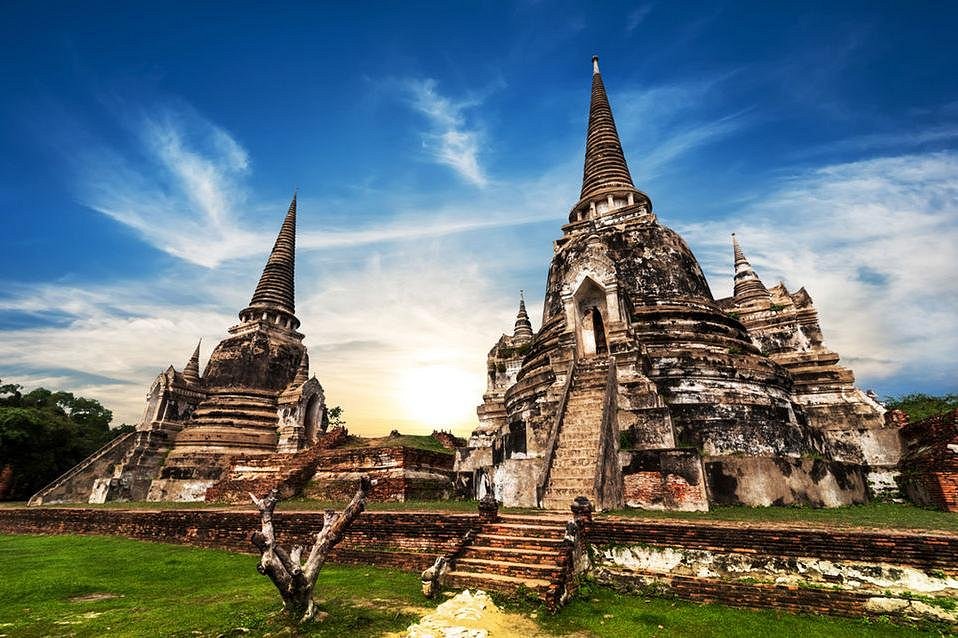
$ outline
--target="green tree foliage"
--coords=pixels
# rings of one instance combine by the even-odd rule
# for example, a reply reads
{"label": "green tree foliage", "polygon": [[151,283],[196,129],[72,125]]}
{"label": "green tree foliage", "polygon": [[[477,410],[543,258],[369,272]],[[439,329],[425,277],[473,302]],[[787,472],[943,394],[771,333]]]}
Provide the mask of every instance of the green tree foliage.
{"label": "green tree foliage", "polygon": [[22,386],[15,384],[0,384],[0,500],[7,499],[23,500],[118,435],[132,430],[132,425],[110,430],[112,412],[93,399],[75,396],[67,392],[52,392],[41,387],[24,394]]}
{"label": "green tree foliage", "polygon": [[330,426],[333,427],[345,426],[346,424],[345,420],[343,417],[343,409],[340,405],[335,407],[329,408],[327,414]]}
{"label": "green tree foliage", "polygon": [[950,394],[935,396],[919,393],[915,393],[894,397],[888,397],[884,402],[887,409],[899,409],[909,416],[909,421],[913,423],[929,417],[945,413],[958,408],[958,395]]}

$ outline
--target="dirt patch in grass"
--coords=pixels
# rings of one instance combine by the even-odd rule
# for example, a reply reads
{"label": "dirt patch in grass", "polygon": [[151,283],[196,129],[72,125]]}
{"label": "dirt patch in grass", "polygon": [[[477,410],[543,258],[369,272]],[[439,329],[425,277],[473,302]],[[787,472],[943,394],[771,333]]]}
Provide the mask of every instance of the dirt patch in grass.
{"label": "dirt patch in grass", "polygon": [[106,600],[123,597],[121,595],[107,592],[95,592],[93,593],[70,597],[68,600],[73,603],[79,603]]}

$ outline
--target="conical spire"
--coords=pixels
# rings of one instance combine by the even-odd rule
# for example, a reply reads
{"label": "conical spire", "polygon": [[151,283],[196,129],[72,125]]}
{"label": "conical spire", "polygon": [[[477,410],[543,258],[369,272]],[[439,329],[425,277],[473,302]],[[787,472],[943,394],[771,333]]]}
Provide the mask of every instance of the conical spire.
{"label": "conical spire", "polygon": [[286,216],[258,284],[250,302],[250,306],[279,309],[291,314],[295,313],[294,290],[294,273],[297,195],[294,194]]}
{"label": "conical spire", "polygon": [[741,303],[759,299],[768,299],[770,295],[768,291],[749,263],[734,233],[732,233],[734,264],[735,271],[734,276],[734,298],[736,302]]}
{"label": "conical spire", "polygon": [[294,276],[297,194],[294,193],[288,211],[251,300],[250,305],[240,313],[240,317],[244,322],[266,319],[295,330],[299,325],[299,321],[295,316]]}
{"label": "conical spire", "polygon": [[524,341],[531,340],[533,336],[532,326],[525,308],[523,291],[520,291],[520,303],[514,330],[514,338],[523,340]]}
{"label": "conical spire", "polygon": [[199,372],[199,360],[201,341],[203,340],[200,339],[189,361],[183,369],[183,376],[189,383],[198,383],[200,379]]}
{"label": "conical spire", "polygon": [[593,56],[593,70],[592,89],[582,188],[580,198],[586,199],[610,187],[626,187],[634,190],[634,185],[626,162],[598,64],[598,56]]}
{"label": "conical spire", "polygon": [[[597,205],[600,210],[610,210],[633,204],[638,200],[647,202],[647,208],[651,211],[651,204],[647,196],[635,188],[624,154],[598,64],[598,56],[593,56],[592,88],[582,186],[579,202],[574,207],[569,221],[575,221],[584,217],[582,211],[591,210],[590,217],[594,215]],[[611,197],[614,199],[606,204],[601,203]]]}

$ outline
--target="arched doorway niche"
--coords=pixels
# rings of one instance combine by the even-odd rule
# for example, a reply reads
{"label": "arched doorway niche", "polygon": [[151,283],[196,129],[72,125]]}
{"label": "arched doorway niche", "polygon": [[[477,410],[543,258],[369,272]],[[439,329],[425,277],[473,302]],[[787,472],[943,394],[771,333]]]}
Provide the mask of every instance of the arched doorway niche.
{"label": "arched doorway niche", "polygon": [[587,357],[608,354],[607,331],[609,317],[607,303],[607,295],[605,289],[590,277],[586,277],[581,284],[573,297],[573,301],[576,315],[576,336],[580,356]]}
{"label": "arched doorway niche", "polygon": [[325,430],[324,423],[324,402],[320,394],[316,393],[311,396],[308,401],[305,408],[304,425],[304,433],[307,446],[314,444],[318,439],[320,434]]}

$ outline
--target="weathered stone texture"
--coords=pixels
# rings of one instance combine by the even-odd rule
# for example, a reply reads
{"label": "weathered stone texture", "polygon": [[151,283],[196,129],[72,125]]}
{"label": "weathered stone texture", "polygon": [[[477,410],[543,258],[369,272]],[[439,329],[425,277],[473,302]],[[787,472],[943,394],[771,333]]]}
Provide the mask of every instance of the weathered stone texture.
{"label": "weathered stone texture", "polygon": [[135,434],[99,452],[31,499],[33,503],[120,500],[204,500],[207,491],[229,473],[231,467],[280,452],[297,452],[314,444],[327,426],[325,396],[318,380],[309,378],[307,354],[294,312],[294,270],[296,202],[295,195],[249,306],[240,313],[240,323],[229,330],[230,335],[214,348],[202,377],[199,373],[199,345],[181,373],[171,366],[157,377],[148,395],[146,409]]}
{"label": "weathered stone texture", "polygon": [[904,425],[901,431],[904,448],[901,463],[900,481],[904,492],[915,503],[958,513],[958,409],[947,413]]}
{"label": "weathered stone texture", "polygon": [[827,454],[834,460],[867,466],[869,487],[876,496],[898,496],[890,486],[889,475],[894,475],[900,454],[900,443],[897,427],[885,423],[884,408],[873,399],[854,386],[854,375],[850,370],[839,365],[839,355],[825,347],[816,309],[808,292],[803,288],[791,294],[782,283],[767,289],[747,260],[741,247],[733,234],[733,252],[735,260],[735,295],[716,302],[746,327],[755,345],[772,360],[786,368],[794,381],[792,396],[801,407],[809,426],[821,433],[827,446]]}
{"label": "weathered stone texture", "polygon": [[[857,458],[845,458],[829,447],[828,428],[812,426],[795,392],[799,381],[774,355],[794,351],[797,344],[821,339],[805,293],[795,296],[797,330],[769,329],[776,348],[766,350],[729,304],[716,303],[700,266],[682,237],[659,223],[649,197],[634,187],[620,145],[602,79],[595,70],[582,195],[555,247],[546,285],[543,324],[527,345],[514,382],[487,394],[479,411],[481,424],[458,457],[457,472],[468,473],[477,487],[477,476],[493,477],[508,506],[531,502],[554,508],[582,493],[603,509],[623,506],[623,476],[618,454],[620,443],[628,450],[665,452],[681,448],[712,465],[699,488],[668,477],[672,473],[659,469],[658,489],[651,473],[624,482],[633,504],[700,508],[703,493],[750,505],[799,502],[823,506],[863,501],[865,487],[840,462],[863,464],[893,459],[895,453],[880,454],[895,443],[878,436],[866,445],[853,436]],[[865,417],[881,420],[877,403],[857,399],[859,394],[825,356],[835,379],[823,373],[801,378],[802,396],[815,414],[842,414],[842,433],[872,429]],[[758,300],[770,294],[755,275],[738,262],[736,273],[738,302]],[[519,494],[513,485],[536,484],[536,495]],[[598,368],[610,369],[612,382],[607,386],[596,377]],[[737,485],[733,490],[711,489],[713,479]],[[604,429],[613,421],[623,437],[608,436]],[[745,466],[757,474],[752,477],[739,476]],[[802,462],[803,457],[837,462]],[[613,486],[607,493],[596,491],[600,485]]]}
{"label": "weathered stone texture", "polygon": [[320,454],[320,461],[305,487],[303,496],[323,500],[342,500],[354,491],[356,482],[364,474],[375,481],[368,498],[378,501],[443,500],[452,497],[452,479],[453,455],[401,446],[393,447],[345,448],[325,451]]}

